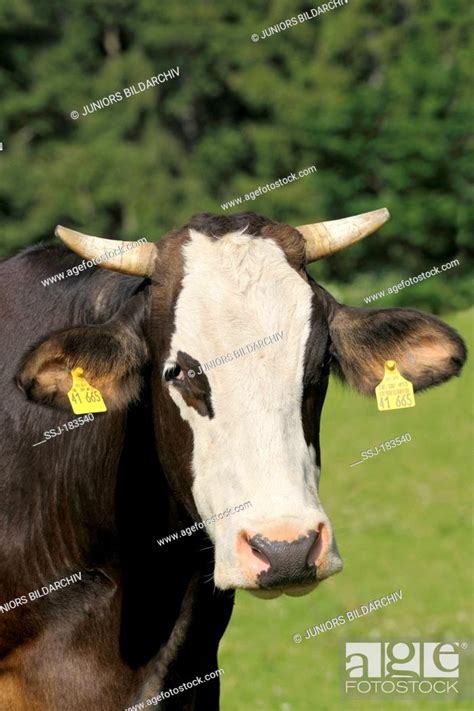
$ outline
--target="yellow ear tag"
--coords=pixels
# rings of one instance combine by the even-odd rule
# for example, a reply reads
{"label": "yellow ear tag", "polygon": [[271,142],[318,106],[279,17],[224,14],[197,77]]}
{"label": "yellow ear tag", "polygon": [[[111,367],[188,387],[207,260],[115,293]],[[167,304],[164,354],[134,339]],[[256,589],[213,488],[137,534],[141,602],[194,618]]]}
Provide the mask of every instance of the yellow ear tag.
{"label": "yellow ear tag", "polygon": [[413,387],[412,383],[404,378],[399,372],[395,361],[390,360],[385,362],[384,367],[384,377],[375,390],[378,408],[381,411],[393,410],[407,408],[415,406],[415,400]]}
{"label": "yellow ear tag", "polygon": [[108,410],[99,390],[91,386],[85,379],[83,375],[83,369],[79,367],[71,370],[73,381],[72,387],[67,394],[74,413],[79,415],[93,413],[104,412]]}

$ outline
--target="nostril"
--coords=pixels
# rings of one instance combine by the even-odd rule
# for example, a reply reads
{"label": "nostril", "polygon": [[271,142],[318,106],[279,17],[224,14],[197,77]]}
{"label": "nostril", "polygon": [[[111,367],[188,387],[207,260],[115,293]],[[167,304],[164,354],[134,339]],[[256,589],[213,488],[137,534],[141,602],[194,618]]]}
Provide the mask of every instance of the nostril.
{"label": "nostril", "polygon": [[306,559],[306,564],[309,566],[316,566],[321,554],[324,542],[323,538],[324,538],[323,524],[321,524],[319,528],[315,533],[315,537],[313,542],[308,552]]}
{"label": "nostril", "polygon": [[263,568],[265,571],[265,569],[269,569],[271,566],[270,560],[268,558],[265,554],[253,545],[252,545],[248,542],[252,553],[255,558],[267,568]]}
{"label": "nostril", "polygon": [[247,531],[241,531],[237,541],[237,553],[242,569],[248,571],[252,577],[268,571],[272,566],[268,557],[254,541],[250,542],[251,537]]}

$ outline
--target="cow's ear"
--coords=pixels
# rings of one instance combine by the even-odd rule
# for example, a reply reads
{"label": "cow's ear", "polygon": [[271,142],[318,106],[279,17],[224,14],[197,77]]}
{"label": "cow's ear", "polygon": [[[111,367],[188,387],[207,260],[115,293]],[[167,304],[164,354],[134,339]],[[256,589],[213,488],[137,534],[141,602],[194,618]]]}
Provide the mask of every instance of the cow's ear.
{"label": "cow's ear", "polygon": [[388,360],[395,360],[401,374],[413,384],[415,391],[439,384],[459,373],[466,358],[466,347],[457,332],[439,319],[415,310],[394,308],[377,310],[349,308],[338,304],[334,306],[330,320],[331,349],[336,373],[362,394],[371,395],[384,376],[384,363]]}
{"label": "cow's ear", "polygon": [[148,359],[148,351],[141,327],[142,304],[133,303],[127,306],[122,313],[105,323],[75,327],[55,333],[40,343],[25,356],[17,375],[17,382],[28,398],[41,404],[65,410],[72,409],[66,393],[72,388],[71,369],[81,367],[88,383],[100,391],[109,411],[123,409],[139,395],[141,384],[141,372]]}

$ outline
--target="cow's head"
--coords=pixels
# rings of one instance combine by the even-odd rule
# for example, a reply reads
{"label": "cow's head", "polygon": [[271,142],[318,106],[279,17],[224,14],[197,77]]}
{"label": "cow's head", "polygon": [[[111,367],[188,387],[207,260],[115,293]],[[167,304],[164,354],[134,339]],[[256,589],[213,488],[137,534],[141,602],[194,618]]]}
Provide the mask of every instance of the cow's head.
{"label": "cow's head", "polygon": [[[465,347],[456,332],[434,317],[409,309],[354,310],[338,303],[308,276],[304,265],[337,251],[375,230],[389,218],[386,209],[344,220],[294,228],[249,213],[227,217],[196,215],[186,227],[153,244],[123,245],[122,254],[102,262],[101,267],[147,278],[141,290],[106,324],[76,327],[47,338],[27,359],[18,378],[31,397],[48,404],[64,405],[71,384],[70,369],[81,365],[88,381],[100,389],[110,409],[123,408],[138,395],[143,367],[150,362],[157,448],[172,489],[192,517],[208,521],[232,507],[251,502],[245,510],[206,525],[215,547],[215,584],[220,588],[247,588],[261,595],[302,594],[342,567],[332,528],[319,497],[319,422],[331,369],[358,391],[370,396],[383,377],[385,360],[396,360],[401,373],[420,390],[442,382],[459,372],[465,358]],[[81,256],[91,260],[110,250],[112,242],[58,228],[57,235]]]}

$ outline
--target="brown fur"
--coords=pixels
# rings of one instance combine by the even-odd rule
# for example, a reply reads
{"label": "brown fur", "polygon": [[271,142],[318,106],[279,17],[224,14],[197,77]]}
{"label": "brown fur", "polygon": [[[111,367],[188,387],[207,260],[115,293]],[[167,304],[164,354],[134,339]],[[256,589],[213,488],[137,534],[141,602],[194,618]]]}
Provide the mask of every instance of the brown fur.
{"label": "brown fur", "polygon": [[[18,384],[33,400],[67,411],[71,410],[67,394],[72,386],[71,369],[78,367],[83,368],[86,381],[100,391],[109,410],[123,409],[127,404],[138,397],[141,384],[141,370],[148,359],[148,349],[140,331],[137,333],[133,323],[125,312],[100,327],[95,325],[72,328],[49,337],[27,355],[17,377]],[[142,300],[138,295],[135,300]]]}
{"label": "brown fur", "polygon": [[[8,306],[1,342],[5,370],[0,375],[4,403],[1,486],[6,503],[1,509],[0,589],[4,602],[75,570],[89,571],[82,583],[0,616],[0,702],[10,711],[54,711],[92,709],[114,711],[217,667],[217,646],[230,617],[232,593],[215,594],[212,585],[212,551],[204,534],[177,541],[174,549],[158,547],[154,541],[199,519],[192,493],[192,433],[170,397],[162,376],[174,327],[174,310],[181,288],[183,269],[182,245],[190,238],[187,227],[168,234],[159,244],[159,262],[150,281],[92,270],[46,291],[39,282],[53,265],[77,262],[75,256],[55,248],[35,248],[0,265],[0,297]],[[301,418],[306,441],[314,444],[319,465],[319,423],[331,364],[356,389],[370,395],[383,374],[383,360],[396,359],[402,373],[420,389],[443,381],[459,372],[466,353],[460,337],[441,321],[415,311],[395,309],[377,311],[349,309],[338,303],[314,282],[312,330],[307,346]],[[39,440],[38,434],[57,423],[57,413],[36,403],[70,408],[65,395],[71,384],[69,369],[83,366],[87,380],[102,391],[111,412],[95,421],[93,427],[66,434],[43,449],[20,446]],[[296,230],[251,213],[229,216],[196,215],[188,225],[215,238],[246,227],[249,234],[274,240],[283,249],[289,264],[304,278],[304,240]],[[178,697],[183,709],[217,710],[219,682]],[[22,281],[34,285],[11,298],[14,285]],[[132,403],[142,387],[140,403]],[[196,407],[201,394],[194,390]]]}
{"label": "brown fur", "polygon": [[222,236],[234,231],[245,230],[245,234],[271,239],[282,249],[290,265],[298,271],[304,271],[305,247],[305,242],[301,234],[294,228],[288,225],[279,223],[251,212],[227,216],[217,216],[205,213],[194,216],[185,227],[194,229],[217,239]]}
{"label": "brown fur", "polygon": [[383,378],[385,360],[395,360],[401,374],[413,384],[415,392],[443,382],[459,373],[466,357],[466,349],[458,334],[440,320],[417,311],[406,309],[393,309],[371,310],[349,308],[338,305],[330,322],[331,347],[337,371],[353,387],[363,394],[374,395],[375,388]]}

